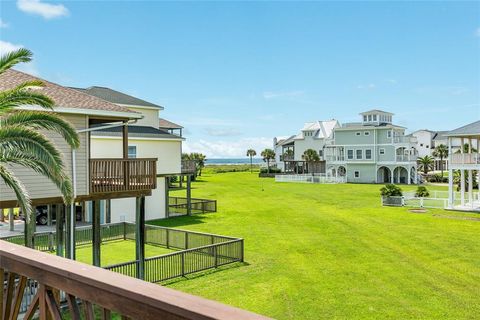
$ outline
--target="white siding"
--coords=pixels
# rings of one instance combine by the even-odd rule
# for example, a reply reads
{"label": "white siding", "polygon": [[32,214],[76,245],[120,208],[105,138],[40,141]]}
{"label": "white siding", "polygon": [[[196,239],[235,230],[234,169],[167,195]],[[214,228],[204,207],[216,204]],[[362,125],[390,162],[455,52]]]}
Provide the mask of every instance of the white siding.
{"label": "white siding", "polygon": [[156,128],[160,127],[159,126],[159,115],[160,109],[144,108],[136,107],[132,107],[128,106],[128,109],[138,112],[143,114],[144,118],[140,119],[135,123],[132,125],[144,126],[148,126]]}
{"label": "white siding", "polygon": [[[32,170],[17,166],[9,166],[8,168],[12,170],[18,179],[22,181],[29,193],[32,199],[38,199],[62,196],[55,185],[46,178],[37,173]],[[77,195],[88,195],[88,136],[85,132],[80,135],[80,147],[76,151],[77,185]],[[63,157],[66,172],[70,177],[72,176],[71,155],[71,149],[61,136],[55,133],[48,132],[47,135],[61,152]],[[88,127],[87,115],[65,115],[64,113],[63,117],[70,122],[75,128],[82,129]],[[12,190],[5,185],[0,179],[0,201],[4,201],[17,200]]]}

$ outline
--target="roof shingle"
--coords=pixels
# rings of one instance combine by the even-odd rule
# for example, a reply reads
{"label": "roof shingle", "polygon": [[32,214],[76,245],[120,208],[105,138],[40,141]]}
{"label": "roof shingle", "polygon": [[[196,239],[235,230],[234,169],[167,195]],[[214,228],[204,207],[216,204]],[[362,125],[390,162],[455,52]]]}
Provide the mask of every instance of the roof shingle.
{"label": "roof shingle", "polygon": [[129,95],[106,87],[96,86],[92,86],[87,88],[71,88],[94,96],[113,103],[118,104],[133,106],[138,106],[153,107],[158,108],[163,110],[163,107],[149,102]]}

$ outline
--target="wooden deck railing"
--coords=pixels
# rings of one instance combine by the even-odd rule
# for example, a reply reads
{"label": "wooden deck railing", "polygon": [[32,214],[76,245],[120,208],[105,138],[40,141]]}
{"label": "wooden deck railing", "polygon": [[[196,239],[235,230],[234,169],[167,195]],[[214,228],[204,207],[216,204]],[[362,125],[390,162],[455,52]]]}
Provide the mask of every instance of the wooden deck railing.
{"label": "wooden deck railing", "polygon": [[40,319],[62,319],[66,312],[73,319],[96,319],[94,306],[100,309],[102,319],[111,319],[113,314],[119,314],[124,319],[223,319],[267,319],[262,316],[215,302],[126,276],[106,270],[6,242],[0,240],[0,282],[3,286],[0,292],[0,314],[2,319],[18,319],[20,307],[28,283],[34,282],[38,289],[36,294],[30,302],[27,312],[20,316],[24,319],[31,319],[36,312]]}
{"label": "wooden deck railing", "polygon": [[474,153],[456,153],[451,155],[451,163],[454,164],[480,164],[480,154]]}
{"label": "wooden deck railing", "polygon": [[156,188],[156,159],[152,158],[146,158],[142,159],[90,159],[90,193],[106,193],[125,192],[143,190],[150,190]]}

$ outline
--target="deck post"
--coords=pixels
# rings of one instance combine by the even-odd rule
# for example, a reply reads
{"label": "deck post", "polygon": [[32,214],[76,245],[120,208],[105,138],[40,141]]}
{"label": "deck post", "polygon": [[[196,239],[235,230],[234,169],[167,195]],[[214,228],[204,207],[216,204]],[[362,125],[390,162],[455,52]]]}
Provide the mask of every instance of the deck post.
{"label": "deck post", "polygon": [[9,231],[14,231],[14,210],[13,208],[9,208],[8,214],[9,224]]}
{"label": "deck post", "polygon": [[47,225],[50,226],[52,225],[52,205],[47,205]]}
{"label": "deck post", "polygon": [[64,250],[64,240],[64,223],[63,208],[63,204],[56,204],[56,254],[63,257]]}
{"label": "deck post", "polygon": [[36,224],[36,218],[35,207],[32,207],[32,211],[30,215],[25,215],[24,232],[25,242],[25,246],[27,247],[34,248],[34,236]]}
{"label": "deck post", "polygon": [[111,224],[111,199],[107,199],[105,202],[106,207],[105,208],[105,215],[106,215],[105,219],[105,223],[109,224],[110,222]]}
{"label": "deck post", "polygon": [[144,275],[145,268],[145,196],[141,196],[136,198],[136,215],[135,224],[136,230],[135,234],[136,246],[137,273],[137,278],[144,280],[145,274]]}
{"label": "deck post", "polygon": [[101,243],[100,216],[101,212],[100,211],[100,200],[95,200],[91,202],[93,202],[92,225],[92,237],[93,235],[92,244],[92,257],[93,265],[100,267],[101,265],[101,251],[100,247]]}
{"label": "deck post", "polygon": [[0,208],[0,222],[4,222],[5,220],[5,218],[4,213],[5,213],[3,208]]}
{"label": "deck post", "polygon": [[64,205],[65,211],[65,242],[64,240],[65,248],[65,257],[69,259],[73,259],[71,257],[71,233],[72,229],[71,212],[71,207],[70,205],[66,205],[65,207]]}
{"label": "deck post", "polygon": [[187,215],[191,216],[191,175],[188,175],[187,178],[187,188],[186,192],[187,200]]}
{"label": "deck post", "polygon": [[169,216],[169,181],[169,177],[165,177],[165,217],[168,218]]}

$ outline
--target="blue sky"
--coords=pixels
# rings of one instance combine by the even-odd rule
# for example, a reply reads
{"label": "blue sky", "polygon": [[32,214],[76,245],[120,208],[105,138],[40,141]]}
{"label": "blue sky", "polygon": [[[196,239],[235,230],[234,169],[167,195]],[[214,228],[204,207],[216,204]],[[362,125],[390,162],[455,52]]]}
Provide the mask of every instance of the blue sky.
{"label": "blue sky", "polygon": [[480,2],[256,2],[150,2],[78,1],[46,2],[42,0],[21,0],[0,3],[0,35],[2,50],[24,45],[35,53],[34,63],[22,69],[63,85],[86,87],[93,85],[107,86],[165,106],[162,116],[185,126],[187,141],[185,149],[203,152],[210,157],[242,157],[249,146],[259,150],[271,145],[272,137],[297,133],[305,122],[335,118],[342,122],[358,121],[358,113],[373,108],[382,108],[395,114],[395,122],[412,130],[427,128],[434,130],[447,130],[480,119]]}

